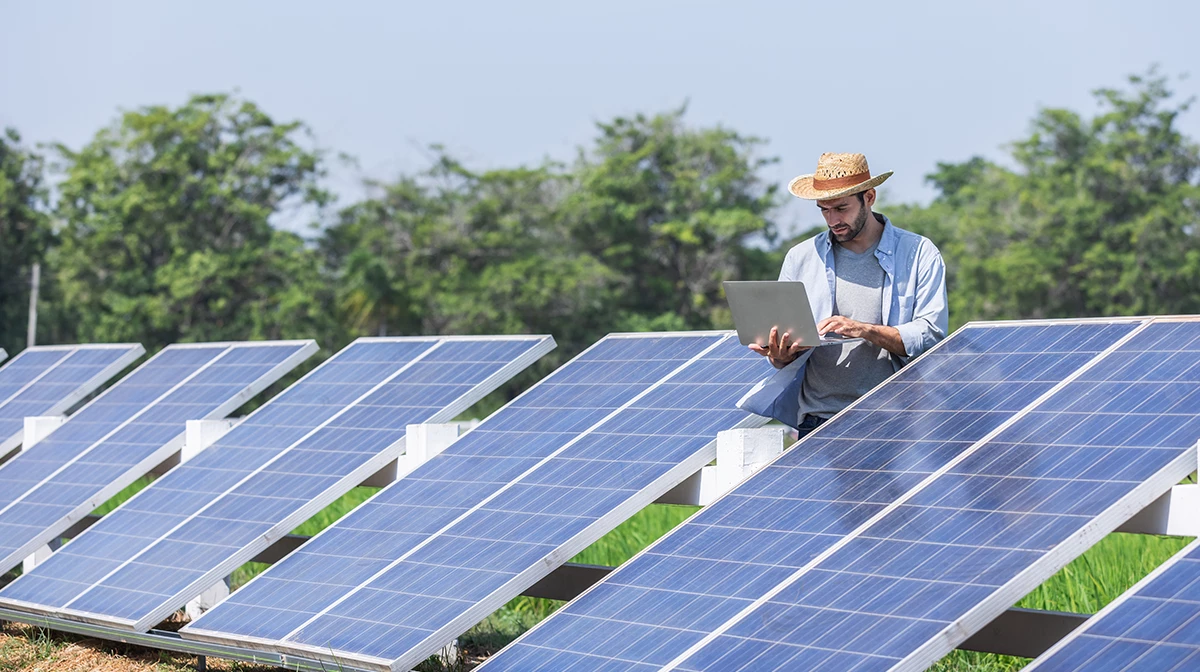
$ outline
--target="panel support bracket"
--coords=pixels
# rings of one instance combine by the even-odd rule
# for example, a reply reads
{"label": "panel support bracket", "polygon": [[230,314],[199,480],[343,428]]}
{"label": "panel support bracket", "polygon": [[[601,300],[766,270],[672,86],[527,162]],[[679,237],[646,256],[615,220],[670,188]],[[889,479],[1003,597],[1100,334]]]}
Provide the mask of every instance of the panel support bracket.
{"label": "panel support bracket", "polygon": [[744,480],[764,467],[784,451],[784,429],[781,425],[768,427],[734,429],[719,432],[717,436],[716,461],[714,465],[706,466],[663,495],[656,503],[706,506],[731,490]]}
{"label": "panel support bracket", "polygon": [[51,434],[66,421],[67,417],[63,415],[53,415],[51,416],[29,416],[24,418],[21,451],[26,450]]}

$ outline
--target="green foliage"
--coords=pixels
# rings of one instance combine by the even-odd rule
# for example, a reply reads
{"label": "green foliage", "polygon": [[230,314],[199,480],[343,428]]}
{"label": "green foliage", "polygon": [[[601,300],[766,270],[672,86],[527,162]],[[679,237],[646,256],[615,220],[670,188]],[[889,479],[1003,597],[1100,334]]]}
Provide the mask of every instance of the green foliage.
{"label": "green foliage", "polygon": [[344,209],[320,241],[326,267],[335,270],[341,320],[357,333],[554,333],[564,356],[574,354],[608,331],[711,328],[730,324],[719,285],[722,279],[775,274],[769,254],[746,245],[753,235],[769,240],[774,229],[765,216],[774,203],[775,187],[762,185],[756,171],[770,161],[754,157],[760,141],[720,129],[693,129],[684,125],[683,110],[650,118],[619,119],[599,126],[600,136],[569,170],[557,164],[474,173],[440,151],[431,170],[375,186],[377,196]]}
{"label": "green foliage", "polygon": [[316,185],[321,175],[320,155],[299,143],[305,127],[298,123],[278,124],[251,103],[220,95],[195,96],[180,108],[150,107],[125,114],[78,152],[58,147],[64,175],[57,215],[64,221],[60,244],[51,258],[61,298],[79,340],[140,341],[151,350],[171,342],[329,336],[333,326],[325,309],[331,301],[315,255],[297,235],[274,229],[270,220],[282,211],[302,205],[321,205],[328,198]]}
{"label": "green foliage", "polygon": [[52,235],[45,211],[47,192],[44,182],[42,157],[21,146],[21,136],[13,129],[6,129],[0,135],[0,347],[14,355],[25,346],[25,327],[27,318],[31,267],[34,262],[42,260],[52,241]]}
{"label": "green foliage", "polygon": [[661,324],[698,329],[730,324],[720,281],[762,274],[760,256],[747,251],[747,245],[755,235],[768,242],[774,239],[774,226],[766,215],[776,203],[777,185],[764,185],[758,170],[775,161],[755,154],[763,141],[721,128],[693,129],[684,124],[684,109],[651,117],[620,118],[599,125],[600,135],[589,152],[582,152],[574,170],[574,188],[564,204],[567,229],[580,248],[604,263],[617,280],[614,307],[616,329],[635,330]]}
{"label": "green foliage", "polygon": [[337,272],[336,285],[343,320],[360,334],[393,333],[415,334],[554,333],[563,342],[580,346],[600,328],[600,311],[605,304],[608,271],[591,256],[574,248],[562,232],[560,208],[565,179],[554,166],[473,173],[443,154],[429,171],[377,187],[378,196],[343,210],[320,242],[326,265]]}
{"label": "green foliage", "polygon": [[1194,313],[1200,310],[1200,147],[1177,129],[1177,120],[1189,107],[1191,101],[1175,102],[1165,80],[1152,72],[1147,76],[1130,78],[1131,90],[1101,89],[1095,93],[1101,111],[1090,119],[1065,109],[1045,109],[1033,120],[1031,136],[1012,144],[1012,159],[1020,170],[1012,171],[975,157],[964,164],[941,164],[929,178],[941,194],[928,208],[900,208],[894,218],[931,236],[939,244],[950,268],[951,319],[956,325],[968,320],[1141,314]]}

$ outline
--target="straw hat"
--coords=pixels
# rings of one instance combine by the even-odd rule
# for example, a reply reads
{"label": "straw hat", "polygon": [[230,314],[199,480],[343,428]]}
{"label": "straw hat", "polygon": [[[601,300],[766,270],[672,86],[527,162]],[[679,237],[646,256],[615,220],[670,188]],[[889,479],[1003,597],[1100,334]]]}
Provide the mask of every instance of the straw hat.
{"label": "straw hat", "polygon": [[824,153],[820,156],[815,174],[796,177],[789,184],[789,191],[797,197],[809,200],[830,200],[862,192],[875,187],[882,183],[892,175],[894,171],[887,171],[872,178],[866,158],[863,154]]}

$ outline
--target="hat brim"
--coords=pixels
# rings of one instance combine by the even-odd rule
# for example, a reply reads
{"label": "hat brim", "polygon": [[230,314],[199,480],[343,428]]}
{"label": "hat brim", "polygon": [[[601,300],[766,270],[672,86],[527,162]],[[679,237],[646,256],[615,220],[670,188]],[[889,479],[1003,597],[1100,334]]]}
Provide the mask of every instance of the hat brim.
{"label": "hat brim", "polygon": [[789,191],[796,197],[807,200],[830,200],[840,198],[862,192],[880,185],[892,175],[894,171],[886,171],[859,184],[832,190],[820,190],[813,187],[813,174],[795,177],[788,185]]}

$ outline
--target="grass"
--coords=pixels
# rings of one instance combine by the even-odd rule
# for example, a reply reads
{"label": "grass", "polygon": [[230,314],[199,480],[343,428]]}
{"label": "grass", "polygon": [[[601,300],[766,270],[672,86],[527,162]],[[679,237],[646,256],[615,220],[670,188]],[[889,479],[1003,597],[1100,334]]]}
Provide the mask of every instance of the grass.
{"label": "grass", "polygon": [[[198,658],[193,656],[54,632],[28,625],[13,623],[0,623],[0,672],[160,672],[195,672]],[[272,672],[277,668],[209,658],[207,662],[210,670],[226,672]]]}

